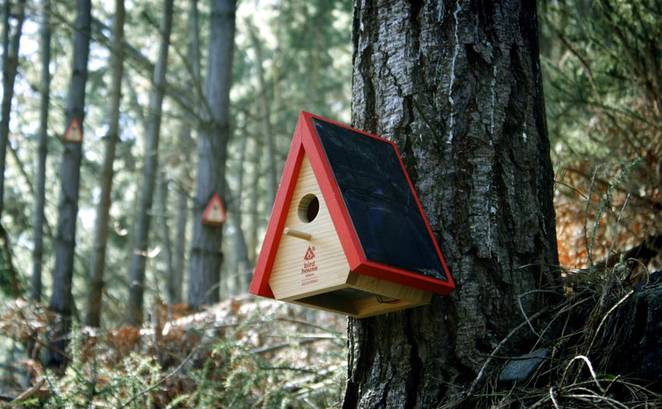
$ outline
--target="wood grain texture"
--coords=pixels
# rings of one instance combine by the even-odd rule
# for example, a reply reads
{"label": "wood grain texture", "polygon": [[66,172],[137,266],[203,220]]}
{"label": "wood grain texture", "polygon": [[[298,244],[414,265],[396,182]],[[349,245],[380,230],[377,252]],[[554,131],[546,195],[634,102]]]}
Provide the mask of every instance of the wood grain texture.
{"label": "wood grain texture", "polygon": [[[269,283],[276,299],[289,299],[309,296],[345,284],[349,273],[349,266],[344,254],[339,238],[336,232],[327,207],[324,201],[316,178],[307,156],[304,156],[293,194],[288,208],[285,225],[288,228],[312,235],[309,241],[287,235],[282,236],[275,258]],[[309,223],[302,221],[298,214],[300,201],[308,194],[313,194],[319,199],[319,211],[316,217]],[[308,260],[304,259],[310,247],[315,256]],[[304,272],[304,263],[309,263],[309,268]]]}

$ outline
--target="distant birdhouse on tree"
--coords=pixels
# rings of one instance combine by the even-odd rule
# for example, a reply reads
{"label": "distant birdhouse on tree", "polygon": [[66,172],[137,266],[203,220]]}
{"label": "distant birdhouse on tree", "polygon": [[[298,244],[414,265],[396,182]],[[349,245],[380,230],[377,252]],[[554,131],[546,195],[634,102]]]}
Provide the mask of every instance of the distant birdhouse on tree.
{"label": "distant birdhouse on tree", "polygon": [[408,308],[429,303],[433,293],[448,294],[454,289],[454,283],[396,147],[392,142],[316,115],[303,112],[298,121],[250,289],[254,294],[341,313],[360,318]]}
{"label": "distant birdhouse on tree", "polygon": [[202,223],[206,225],[215,226],[222,226],[226,219],[226,212],[222,201],[217,193],[214,194],[208,203],[202,215]]}
{"label": "distant birdhouse on tree", "polygon": [[73,116],[65,132],[63,140],[70,143],[81,143],[83,139],[83,131],[80,122],[77,117]]}

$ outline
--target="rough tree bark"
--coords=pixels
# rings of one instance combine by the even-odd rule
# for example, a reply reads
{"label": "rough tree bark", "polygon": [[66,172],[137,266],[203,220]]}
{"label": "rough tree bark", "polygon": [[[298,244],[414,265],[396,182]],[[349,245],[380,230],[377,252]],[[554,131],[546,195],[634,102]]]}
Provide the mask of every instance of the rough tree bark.
{"label": "rough tree bark", "polygon": [[143,302],[146,260],[149,243],[149,234],[151,219],[150,213],[154,196],[158,166],[158,155],[162,107],[168,55],[172,26],[173,0],[164,0],[163,19],[160,29],[161,41],[158,59],[154,69],[149,106],[149,115],[146,132],[146,146],[142,189],[135,224],[135,231],[133,239],[133,250],[129,274],[128,324],[139,326],[143,321]]}
{"label": "rough tree bark", "polygon": [[16,5],[16,26],[12,37],[11,32],[10,18],[11,10],[11,1],[7,0],[4,7],[3,57],[2,62],[3,77],[2,81],[3,89],[1,109],[0,132],[0,219],[4,208],[4,177],[6,162],[6,152],[9,141],[9,135],[11,111],[11,105],[14,93],[14,84],[18,66],[18,62],[20,41],[25,14],[25,0],[20,0]]}
{"label": "rough tree bark", "polygon": [[[54,240],[55,262],[52,278],[53,285],[49,309],[59,315],[59,321],[53,324],[49,336],[49,348],[45,357],[45,364],[49,366],[60,366],[66,362],[61,352],[66,349],[67,342],[66,338],[70,328],[73,305],[72,288],[76,227],[78,208],[80,173],[80,165],[82,157],[82,143],[63,142],[63,151],[60,169],[60,182],[61,188],[58,206],[58,218],[56,235]],[[78,0],[73,43],[72,69],[65,114],[65,130],[74,117],[80,120],[81,129],[84,129],[85,88],[87,77],[87,66],[89,53],[91,12],[91,0]]]}
{"label": "rough tree bark", "polygon": [[215,191],[223,198],[225,197],[225,168],[227,153],[227,145],[230,133],[229,122],[229,93],[231,85],[232,59],[234,42],[236,0],[212,0],[210,20],[210,35],[207,70],[206,87],[207,105],[210,111],[198,134],[197,150],[198,154],[197,185],[193,214],[193,235],[189,271],[188,304],[194,308],[219,301],[220,270],[223,257],[221,248],[223,233],[222,228],[206,226],[201,223],[201,214]]}
{"label": "rough tree bark", "polygon": [[42,271],[45,199],[45,183],[48,137],[48,118],[50,98],[50,65],[51,43],[50,12],[50,0],[43,0],[41,4],[40,49],[41,74],[40,85],[40,121],[37,166],[37,172],[35,178],[35,203],[33,212],[33,225],[34,245],[32,254],[33,262],[33,268],[31,280],[31,300],[40,302],[42,294]]}
{"label": "rough tree bark", "polygon": [[124,0],[116,0],[113,24],[113,36],[111,52],[112,64],[112,72],[109,131],[106,139],[100,184],[101,188],[100,198],[97,209],[94,242],[92,252],[90,276],[90,289],[88,297],[86,324],[95,328],[100,326],[104,282],[103,281],[106,253],[106,247],[108,236],[109,214],[111,203],[111,197],[116,146],[119,139],[119,127],[122,79],[123,74],[124,54],[123,42],[124,38],[124,19],[125,13]]}
{"label": "rough tree bark", "polygon": [[[354,8],[354,38],[352,110],[354,126],[389,137],[398,144],[458,286],[452,297],[435,297],[429,306],[349,323],[349,375],[343,407],[436,408],[472,382],[487,355],[524,318],[518,309],[519,296],[527,315],[538,310],[545,301],[538,288],[556,288],[560,280],[552,267],[557,264],[554,213],[552,198],[553,175],[546,129],[539,59],[535,2],[507,0],[497,2],[374,0],[356,0]],[[527,347],[528,334],[523,330],[512,338],[507,348]]]}

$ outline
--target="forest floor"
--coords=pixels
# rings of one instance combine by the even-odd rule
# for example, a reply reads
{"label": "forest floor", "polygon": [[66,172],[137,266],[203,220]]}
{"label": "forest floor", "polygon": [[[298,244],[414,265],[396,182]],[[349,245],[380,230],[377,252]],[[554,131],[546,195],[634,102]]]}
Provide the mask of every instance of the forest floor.
{"label": "forest floor", "polygon": [[[184,305],[158,305],[143,328],[127,326],[101,331],[75,326],[67,355],[70,364],[61,372],[43,368],[38,358],[44,349],[47,328],[54,317],[44,307],[17,300],[0,311],[0,334],[13,341],[15,356],[31,358],[5,359],[0,382],[0,408],[6,407],[98,407],[131,408],[226,407],[237,408],[266,407],[326,408],[340,407],[346,374],[346,317],[245,295],[231,299],[199,312],[192,312]],[[547,308],[544,321],[534,320],[524,322],[538,338],[526,355],[510,356],[507,336],[487,358],[481,370],[462,395],[446,404],[445,408],[476,407],[480,408],[541,407],[564,408],[662,408],[662,327],[658,324],[662,311],[662,271],[650,273],[630,258],[621,257],[618,261],[564,273],[565,289],[558,303]]]}
{"label": "forest floor", "polygon": [[[127,326],[104,332],[95,332],[88,328],[74,328],[69,358],[71,362],[63,374],[43,369],[38,359],[25,359],[14,362],[12,370],[0,383],[6,386],[1,395],[25,407],[39,407],[47,401],[47,407],[239,407],[277,407],[288,402],[307,402],[312,407],[338,406],[344,384],[346,354],[345,317],[249,296],[241,296],[218,304],[206,310],[192,314],[182,305],[169,309],[164,305],[152,315],[152,321],[141,329]],[[18,300],[0,316],[0,332],[29,344],[33,340],[43,339],[48,321],[46,311]],[[33,353],[35,358],[40,348],[38,344]]]}

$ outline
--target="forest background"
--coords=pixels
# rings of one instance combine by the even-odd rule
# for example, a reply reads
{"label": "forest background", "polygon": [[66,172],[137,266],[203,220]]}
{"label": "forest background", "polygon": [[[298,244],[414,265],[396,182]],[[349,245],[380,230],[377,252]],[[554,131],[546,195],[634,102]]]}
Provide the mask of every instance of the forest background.
{"label": "forest background", "polygon": [[[14,398],[26,389],[25,404],[99,401],[116,402],[119,406],[172,405],[191,399],[202,407],[216,398],[228,405],[280,405],[284,402],[324,407],[341,401],[345,370],[344,318],[256,300],[245,294],[260,246],[297,115],[301,109],[349,123],[352,73],[352,3],[348,1],[302,0],[187,2],[151,0],[126,2],[120,48],[117,44],[117,6],[111,2],[91,1],[89,54],[83,101],[74,102],[75,27],[84,22],[85,1],[3,1],[3,108],[0,148],[4,148],[0,251],[0,394]],[[662,48],[662,4],[652,0],[598,1],[568,0],[540,2],[538,13],[547,123],[555,172],[555,202],[560,266],[566,276],[576,276],[601,263],[613,266],[629,248],[660,246],[662,195]],[[228,209],[228,222],[208,235],[196,231],[202,210],[216,191]],[[73,207],[60,192],[74,180],[59,175],[79,159],[80,183]],[[624,278],[635,282],[660,268],[658,253],[653,252]],[[81,145],[62,141],[76,115],[84,132]],[[55,254],[70,245],[72,269],[59,269]],[[220,56],[209,52],[213,40],[235,45]],[[45,345],[64,347],[48,359],[51,370],[42,365]],[[220,244],[222,250],[207,260],[205,243]],[[54,335],[71,331],[74,337],[59,345]],[[64,226],[74,221],[75,241],[68,240]],[[215,91],[229,89],[229,101],[214,99]],[[213,132],[220,132],[223,147],[213,147]],[[204,179],[205,169],[219,169],[217,176]],[[53,330],[54,311],[65,317]],[[216,305],[194,316],[199,305]]]}

